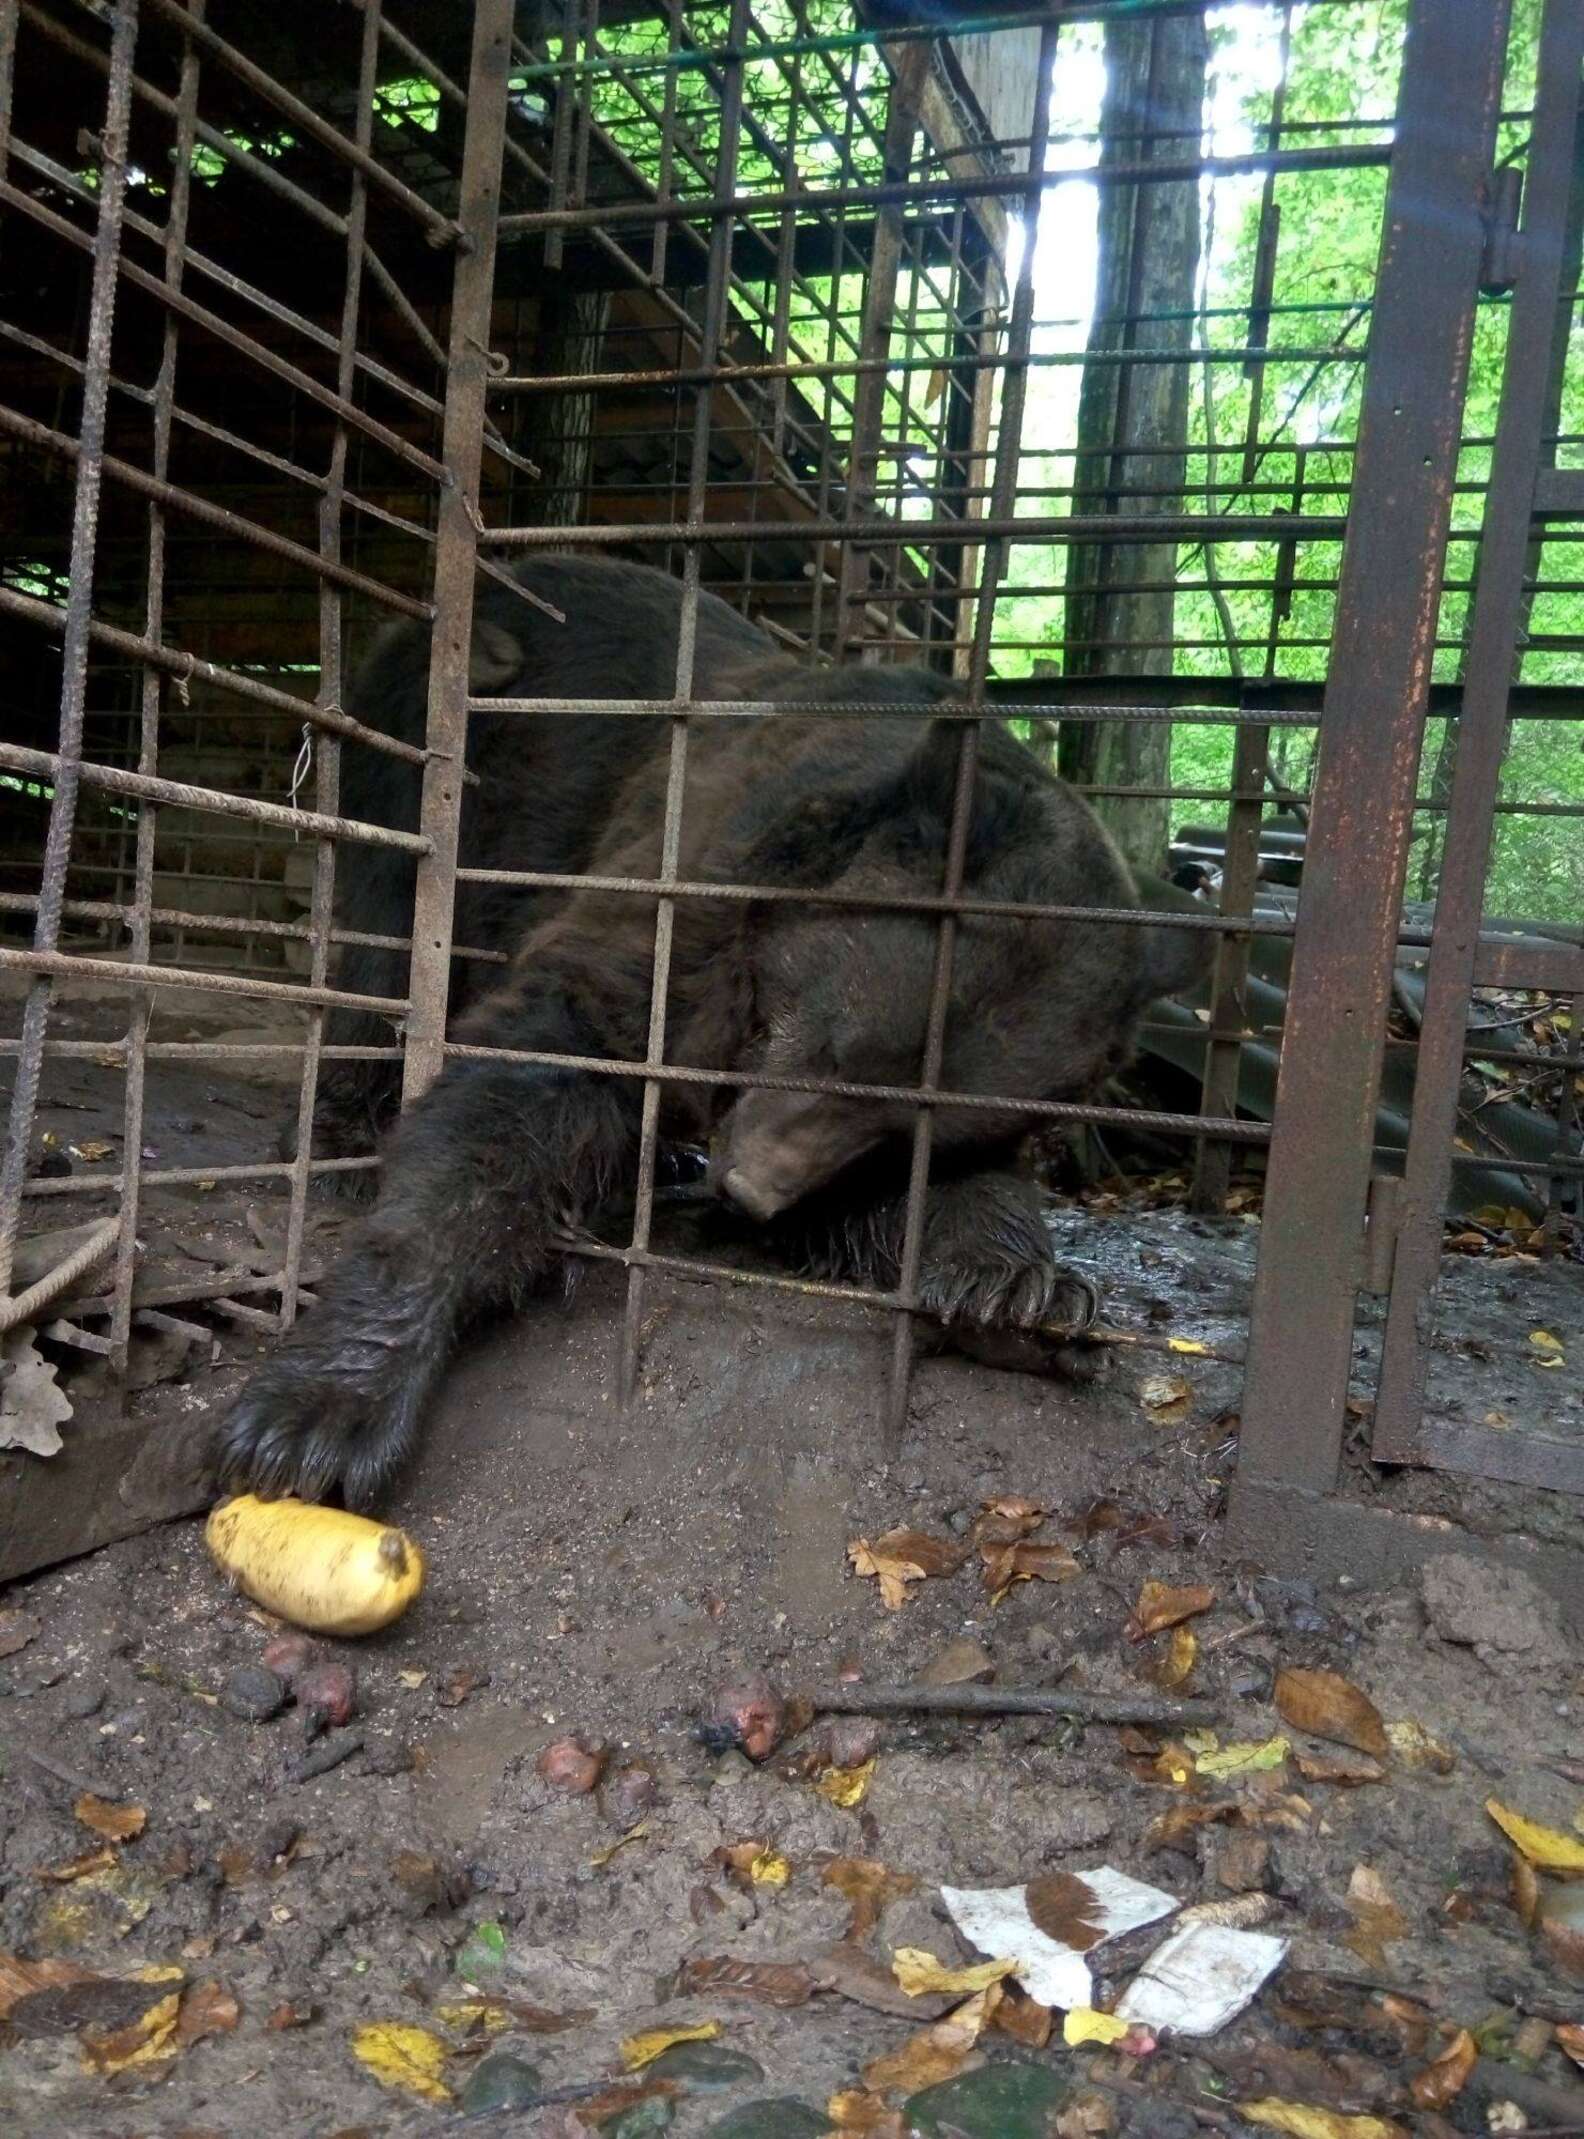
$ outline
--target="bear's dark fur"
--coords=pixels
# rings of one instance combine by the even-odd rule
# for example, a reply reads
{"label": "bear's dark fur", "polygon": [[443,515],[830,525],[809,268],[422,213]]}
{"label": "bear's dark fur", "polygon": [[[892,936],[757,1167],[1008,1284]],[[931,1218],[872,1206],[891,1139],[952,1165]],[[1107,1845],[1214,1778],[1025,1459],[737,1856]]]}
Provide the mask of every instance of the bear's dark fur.
{"label": "bear's dark fur", "polygon": [[[557,1236],[623,1190],[637,1150],[642,1084],[563,1067],[457,1059],[390,1134],[377,1206],[322,1284],[320,1301],[256,1372],[222,1430],[221,1469],[228,1484],[367,1501],[406,1455],[460,1326],[484,1308],[520,1302],[558,1262]],[[913,897],[940,892],[961,727],[927,717],[951,687],[922,671],[801,668],[721,601],[699,601],[693,696],[774,702],[790,710],[773,721],[701,717],[690,723],[679,878]],[[677,900],[665,1043],[668,1063],[900,1087],[918,1083],[938,935],[933,916],[721,899]],[[958,922],[941,1088],[1014,1099],[1088,1095],[1124,1060],[1145,1005],[1196,976],[1203,939],[1180,930],[968,916]],[[669,1086],[665,1124],[712,1142],[711,1177],[730,1201],[780,1231],[800,1261],[884,1284],[896,1278],[911,1107],[795,1092]],[[471,865],[653,879],[659,872],[671,723],[664,717],[504,714],[473,718],[462,854]],[[652,897],[605,891],[539,892],[460,886],[455,942],[513,951],[509,971],[459,960],[453,1036],[479,1044],[632,1061],[647,1053],[656,908]],[[566,616],[560,624],[494,583],[481,588],[473,642],[474,689],[498,695],[666,700],[674,689],[681,586],[642,567],[547,556],[521,568],[520,581]],[[928,1310],[972,1325],[1025,1324],[1047,1314],[1062,1282],[1032,1188],[1004,1168],[1024,1121],[1013,1108],[938,1107],[919,1297]],[[1138,902],[1129,872],[1087,806],[996,723],[983,726],[964,877],[977,899],[1119,908]],[[421,742],[428,657],[424,634],[402,626],[381,643],[360,678],[350,708],[368,723]],[[363,848],[342,859],[339,925],[360,933],[406,935],[411,924],[412,864],[391,851]],[[341,803],[345,814],[416,828],[420,781],[411,764],[348,746]],[[380,1066],[340,1065],[328,1076],[316,1134],[332,1150],[362,1145],[394,1094]],[[351,945],[340,968],[349,991],[404,995],[405,954]],[[333,1039],[389,1042],[388,1025],[339,1014]],[[824,715],[822,703],[918,707],[920,717]]]}

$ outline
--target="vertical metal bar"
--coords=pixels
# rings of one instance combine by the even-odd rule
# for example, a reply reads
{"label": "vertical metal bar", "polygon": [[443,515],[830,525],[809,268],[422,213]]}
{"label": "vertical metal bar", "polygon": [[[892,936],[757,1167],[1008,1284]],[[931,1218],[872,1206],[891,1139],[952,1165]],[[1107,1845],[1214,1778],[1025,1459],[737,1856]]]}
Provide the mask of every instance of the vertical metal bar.
{"label": "vertical metal bar", "polygon": [[1335,1486],[1341,1454],[1375,1110],[1483,246],[1482,205],[1499,109],[1508,16],[1507,0],[1411,0],[1372,333],[1292,967],[1250,1336],[1234,1528],[1262,1482],[1328,1493]]}
{"label": "vertical metal bar", "polygon": [[[1035,267],[1044,190],[1042,181],[1048,146],[1052,77],[1059,25],[1049,18],[1042,26],[1037,67],[1023,245],[1010,319],[991,512],[998,519],[1009,517],[1015,503],[1035,294]],[[904,1302],[915,1299],[923,1244],[933,1123],[928,1106],[919,1107],[915,1120],[898,1288]],[[947,899],[961,895],[978,755],[979,725],[963,722],[942,892]],[[944,1049],[957,923],[952,913],[940,917],[921,1082],[926,1088],[938,1085]],[[986,543],[968,686],[971,697],[982,697],[993,643],[996,598],[1009,546],[1005,536]],[[896,1314],[883,1442],[890,1456],[899,1450],[906,1425],[915,1337],[911,1310]]]}
{"label": "vertical metal bar", "polygon": [[[138,27],[138,0],[118,0],[113,14],[98,214],[94,238],[70,554],[70,586],[64,621],[57,771],[49,815],[32,948],[51,953],[58,945],[80,781],[98,513],[105,444],[111,349],[125,192],[132,67]],[[8,1290],[23,1185],[38,1095],[44,1042],[53,994],[52,983],[42,974],[31,983],[24,1007],[5,1153],[0,1163],[0,1296]]]}
{"label": "vertical metal bar", "polygon": [[455,878],[467,733],[467,697],[492,299],[514,0],[477,0],[458,216],[467,242],[456,263],[450,321],[442,455],[449,481],[439,503],[435,551],[434,618],[425,739],[431,755],[424,774],[420,826],[431,845],[417,872],[403,1087],[403,1104],[412,1104],[437,1077],[442,1066],[449,988]]}
{"label": "vertical metal bar", "polygon": [[[748,26],[748,0],[733,0],[729,36],[732,52],[723,73],[713,196],[718,203],[735,191],[743,96],[743,48]],[[713,220],[699,363],[708,371],[718,364],[728,321],[734,226],[729,216]],[[646,1067],[657,1071],[664,1063],[670,966],[676,901],[661,896],[657,901]],[[634,1251],[648,1251],[652,1222],[655,1162],[662,1085],[652,1076],[644,1085],[632,1241]],[[659,880],[674,880],[678,874],[689,735],[685,710],[672,720]],[[679,709],[686,707],[693,693],[702,546],[690,541],[686,550],[674,696]],[[687,496],[687,526],[691,532],[704,523],[709,469],[714,388],[707,383],[697,388]],[[635,1392],[640,1361],[646,1285],[645,1269],[635,1261],[629,1268],[619,1372],[619,1403],[627,1407]]]}
{"label": "vertical metal bar", "polygon": [[1458,734],[1457,764],[1446,823],[1416,1067],[1413,1115],[1405,1166],[1396,1262],[1383,1346],[1375,1416],[1374,1452],[1384,1461],[1411,1461],[1423,1407],[1428,1310],[1437,1278],[1462,1077],[1466,1022],[1507,729],[1509,691],[1519,666],[1532,509],[1548,417],[1548,353],[1559,306],[1584,50],[1584,7],[1576,0],[1549,0],[1543,18],[1516,282],[1510,309],[1502,395],[1486,499]]}
{"label": "vertical metal bar", "polygon": [[[125,1375],[131,1330],[133,1285],[141,1186],[147,1038],[154,1000],[152,989],[134,990],[129,1003],[122,1132],[123,1175],[109,1333],[111,1369],[119,1379]],[[192,39],[183,38],[170,195],[162,266],[167,287],[179,291],[183,280],[200,65]],[[131,911],[131,958],[138,964],[150,963],[157,804],[138,803]],[[160,361],[153,392],[152,470],[161,481],[168,477],[179,337],[178,314],[166,311]],[[151,501],[148,510],[148,564],[144,636],[157,643],[163,640],[167,525],[163,505]],[[138,770],[149,775],[157,774],[162,678],[147,666],[142,672]],[[207,0],[188,0],[193,20],[202,20]]]}
{"label": "vertical metal bar", "polygon": [[[296,1145],[290,1183],[279,1314],[282,1329],[291,1328],[297,1313],[312,1159],[313,1126],[325,1022],[324,1005],[315,1003],[307,1013],[300,1077]],[[346,268],[338,336],[337,391],[344,401],[351,397],[355,380],[366,246],[368,186],[364,172],[354,164],[349,174],[349,199],[346,217]],[[336,840],[327,837],[317,840],[309,913],[310,985],[323,989],[328,979],[336,868]],[[339,709],[343,684],[343,591],[335,581],[322,578],[319,587],[319,705]],[[342,562],[342,522],[348,440],[348,426],[338,416],[333,425],[326,479],[319,507],[319,556],[333,566]],[[383,0],[363,0],[363,25],[354,131],[355,145],[366,154],[371,151]],[[339,814],[341,744],[337,734],[320,730],[313,738],[317,810],[329,815]]]}

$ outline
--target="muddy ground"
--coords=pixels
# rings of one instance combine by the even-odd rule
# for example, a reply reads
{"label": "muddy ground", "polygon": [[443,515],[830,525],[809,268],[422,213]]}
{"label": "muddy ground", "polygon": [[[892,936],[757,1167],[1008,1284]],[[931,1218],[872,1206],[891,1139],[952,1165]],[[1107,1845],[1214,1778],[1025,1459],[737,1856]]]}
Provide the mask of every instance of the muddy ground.
{"label": "muddy ground", "polygon": [[[214,1573],[196,1520],[168,1525],[9,1587],[0,1616],[0,1952],[0,2070],[0,2131],[31,2135],[424,2133],[456,2124],[504,2055],[533,2066],[539,2093],[611,2081],[634,2033],[718,2024],[719,2035],[648,2067],[641,2101],[502,2110],[480,2127],[572,2137],[603,2113],[607,2130],[786,2134],[834,2129],[826,2104],[939,2009],[876,1986],[899,1947],[976,1959],[943,1913],[940,1885],[1006,1885],[1108,1865],[1291,1941],[1253,2007],[1212,2038],[1070,2048],[987,2030],[954,2094],[868,2128],[1165,2139],[1244,2129],[1248,2105],[1272,2098],[1422,2133],[1584,2129],[1584,2091],[1556,2025],[1584,2020],[1583,1937],[1557,1926],[1579,1889],[1519,1876],[1487,1799],[1571,1836],[1584,1801],[1584,1669],[1558,1607],[1522,1575],[1485,1573],[1459,1554],[1469,1531],[1577,1540],[1573,1504],[1442,1479],[1359,1479],[1359,1488],[1448,1520],[1446,1558],[1401,1591],[1304,1590],[1225,1559],[1216,1526],[1236,1448],[1237,1367],[1257,1223],[1120,1212],[1056,1220],[1109,1288],[1113,1319],[1147,1334],[1192,1336],[1228,1360],[1130,1350],[1098,1386],[1076,1389],[943,1357],[922,1366],[901,1456],[880,1458],[884,1340],[843,1308],[655,1284],[640,1401],[623,1417],[612,1395],[620,1284],[597,1267],[575,1297],[473,1344],[450,1380],[423,1456],[391,1511],[425,1546],[431,1578],[410,1614],[385,1634],[335,1649],[357,1668],[359,1750],[319,1777],[287,1779],[304,1746],[298,1711],[252,1721],[232,1708],[272,1629]],[[967,1640],[996,1684],[1210,1702],[1216,1742],[1040,1718],[882,1721],[788,1736],[761,1766],[699,1729],[721,1687],[760,1671],[787,1693],[820,1682],[906,1686]],[[1578,1376],[1533,1366],[1527,1332],[1544,1326],[1584,1358],[1578,1268],[1454,1262],[1433,1401],[1584,1432]],[[888,1609],[847,1548],[901,1524],[969,1548],[983,1505],[1017,1495],[1049,1511],[1034,1540],[1068,1549],[992,1604],[976,1552]],[[166,1077],[150,1142],[214,1165],[265,1151],[279,1106],[268,1092],[187,1068]],[[1273,1703],[1279,1671],[1338,1672],[1399,1729],[1374,1779],[1355,1781],[1360,1754],[1293,1729]],[[269,1195],[167,1190],[149,1208],[151,1231],[228,1253],[280,1220]],[[228,1402],[262,1338],[218,1322],[219,1352],[132,1399],[201,1427]],[[539,1754],[571,1730],[653,1777],[570,1797],[540,1779]],[[1166,1695],[1174,1635],[1128,1629],[1147,1582],[1206,1589],[1183,1682]],[[387,2022],[428,2035],[432,2099],[381,2079],[354,2051],[359,2030]],[[78,1139],[113,1121],[114,1075],[76,1064],[56,1127]],[[1165,1932],[1162,1924],[1095,1955],[1096,2004],[1106,2005]],[[852,1858],[891,1873],[875,1922],[853,1933]],[[74,1809],[86,1793],[146,1815],[138,1833],[108,1840]],[[821,1791],[822,1761],[857,1766],[875,1764],[850,1808]],[[1273,1765],[1218,1775],[1217,1753],[1280,1738]],[[703,1962],[778,1964],[732,1989]],[[1384,2139],[1380,2126],[1327,2125],[1307,2139]]]}

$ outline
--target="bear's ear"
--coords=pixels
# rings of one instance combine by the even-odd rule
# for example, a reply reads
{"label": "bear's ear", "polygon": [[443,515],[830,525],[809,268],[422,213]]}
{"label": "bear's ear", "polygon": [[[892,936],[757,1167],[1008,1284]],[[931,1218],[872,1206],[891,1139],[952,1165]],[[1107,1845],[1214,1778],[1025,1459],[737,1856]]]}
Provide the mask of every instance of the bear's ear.
{"label": "bear's ear", "polygon": [[478,616],[474,622],[470,646],[469,691],[474,694],[497,692],[520,673],[523,663],[523,650],[519,641],[508,629],[488,618]]}

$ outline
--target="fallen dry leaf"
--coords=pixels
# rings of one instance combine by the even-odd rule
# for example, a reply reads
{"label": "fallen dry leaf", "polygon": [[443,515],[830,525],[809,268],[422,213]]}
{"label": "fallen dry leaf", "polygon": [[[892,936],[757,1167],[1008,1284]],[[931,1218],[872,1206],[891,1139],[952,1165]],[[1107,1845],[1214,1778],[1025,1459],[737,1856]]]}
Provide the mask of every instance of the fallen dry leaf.
{"label": "fallen dry leaf", "polygon": [[1541,1899],[1540,1881],[1533,1865],[1521,1851],[1514,1849],[1512,1856],[1511,1875],[1513,1908],[1525,1930],[1532,1930],[1538,1918]]}
{"label": "fallen dry leaf", "polygon": [[1053,2009],[1033,1998],[1016,1983],[1009,1981],[1002,1986],[1002,1996],[990,2019],[993,2028],[1030,2048],[1043,2049],[1049,2043],[1054,2021]]}
{"label": "fallen dry leaf", "polygon": [[317,2007],[307,2001],[293,2000],[283,2000],[272,2009],[266,2019],[266,2028],[272,2032],[282,2032],[310,2024],[317,2016]]}
{"label": "fallen dry leaf", "polygon": [[1086,2092],[1073,2097],[1057,2116],[1055,2123],[1056,2139],[1103,2139],[1116,2128],[1116,2114],[1113,2100],[1100,2092]]}
{"label": "fallen dry leaf", "polygon": [[1236,1818],[1240,1809],[1234,1800],[1216,1802],[1190,1801],[1173,1806],[1152,1820],[1143,1837],[1146,1853],[1166,1848],[1182,1848],[1199,1827]]}
{"label": "fallen dry leaf", "polygon": [[1144,1583],[1125,1630],[1128,1639],[1136,1643],[1175,1626],[1210,1609],[1215,1601],[1215,1591],[1207,1585],[1176,1587],[1153,1580]]}
{"label": "fallen dry leaf", "polygon": [[1387,1736],[1393,1754],[1408,1767],[1427,1769],[1438,1774],[1449,1775],[1454,1771],[1456,1764],[1454,1753],[1432,1737],[1416,1720],[1404,1718],[1387,1724]]}
{"label": "fallen dry leaf", "polygon": [[906,2139],[908,2127],[902,2113],[889,2107],[882,2096],[864,2088],[842,2090],[831,2096],[826,2105],[826,2114],[838,2132],[864,2134],[866,2139]]}
{"label": "fallen dry leaf", "polygon": [[1067,1580],[1082,1573],[1081,1565],[1070,1551],[1061,1544],[1023,1541],[1000,1546],[985,1545],[981,1549],[983,1561],[982,1580],[992,1603],[999,1603],[1016,1583],[1034,1580],[1057,1582]]}
{"label": "fallen dry leaf", "polygon": [[449,2052],[445,2044],[431,2032],[412,2024],[396,2022],[372,2022],[355,2029],[351,2045],[354,2055],[380,2084],[438,2104],[452,2100],[452,2092],[442,2078]]}
{"label": "fallen dry leaf", "polygon": [[1044,1505],[1018,1496],[1007,1496],[983,1502],[981,1513],[975,1519],[970,1532],[970,1542],[975,1548],[1019,1542],[1040,1528],[1048,1512]]}
{"label": "fallen dry leaf", "polygon": [[1560,1355],[1565,1351],[1562,1343],[1553,1332],[1538,1327],[1529,1333],[1529,1342],[1536,1352],[1551,1357]]}
{"label": "fallen dry leaf", "polygon": [[713,1855],[744,1887],[762,1886],[784,1887],[791,1877],[790,1862],[764,1842],[753,1840],[741,1842],[718,1849]]}
{"label": "fallen dry leaf", "polygon": [[1422,2110],[1441,2110],[1453,2101],[1462,2090],[1480,2054],[1474,2036],[1466,2029],[1459,2029],[1445,2049],[1410,2080],[1410,2089],[1415,2103]]}
{"label": "fallen dry leaf", "polygon": [[1339,1674],[1324,1670],[1285,1669],[1277,1673],[1273,1698],[1279,1714],[1292,1727],[1383,1760],[1390,1747],[1384,1723],[1376,1707],[1361,1690]]}
{"label": "fallen dry leaf", "polygon": [[177,1988],[151,2005],[138,2020],[124,2027],[107,2031],[84,2029],[80,2038],[83,2068],[106,2076],[175,2056],[181,2046],[176,2038],[182,1994]]}
{"label": "fallen dry leaf", "polygon": [[32,1614],[16,1609],[0,1610],[0,1659],[17,1653],[35,1639],[41,1631],[41,1622]]}
{"label": "fallen dry leaf", "polygon": [[1175,1375],[1151,1375],[1141,1384],[1138,1393],[1140,1406],[1150,1412],[1158,1424],[1175,1424],[1189,1413],[1193,1391],[1191,1386],[1183,1377]]}
{"label": "fallen dry leaf", "polygon": [[954,2077],[965,2065],[1001,1995],[999,1984],[992,1984],[904,2043],[898,2050],[880,2056],[863,2068],[864,2086],[879,2094],[895,2090],[910,2094]]}
{"label": "fallen dry leaf", "polygon": [[616,1855],[631,1845],[647,1838],[650,1832],[650,1826],[648,1820],[641,1820],[616,1840],[594,1852],[589,1859],[590,1868],[602,1868],[613,1860]]}
{"label": "fallen dry leaf", "polygon": [[940,1993],[963,1996],[980,1991],[1010,1975],[1018,1964],[1012,1960],[992,1960],[963,1967],[949,1968],[925,1948],[899,1947],[892,1956],[892,1969],[896,1980],[910,1996]]}
{"label": "fallen dry leaf", "polygon": [[982,1644],[968,1637],[958,1637],[947,1644],[919,1673],[919,1684],[929,1686],[948,1686],[987,1682],[995,1678],[995,1661]]}
{"label": "fallen dry leaf", "polygon": [[1270,2098],[1237,2104],[1238,2114],[1246,2120],[1290,2135],[1290,2139],[1403,2139],[1402,2127],[1387,2119],[1368,2115],[1349,2115],[1333,2109]]}
{"label": "fallen dry leaf", "polygon": [[1193,1671],[1198,1652],[1197,1638],[1191,1628],[1182,1623],[1171,1629],[1169,1642],[1164,1653],[1156,1662],[1151,1673],[1155,1683],[1165,1690],[1174,1690],[1183,1686]]}
{"label": "fallen dry leaf", "polygon": [[144,1808],[136,1804],[111,1801],[85,1791],[76,1800],[73,1807],[74,1815],[79,1822],[105,1840],[119,1842],[132,1839],[141,1834],[146,1824],[147,1814]]}
{"label": "fallen dry leaf", "polygon": [[845,1768],[832,1766],[825,1769],[816,1777],[813,1788],[839,1809],[853,1809],[863,1802],[871,1783],[877,1760],[871,1758],[857,1765]]}
{"label": "fallen dry leaf", "polygon": [[1087,2006],[1071,2008],[1066,2014],[1063,2023],[1063,2040],[1070,2048],[1093,2042],[1105,2045],[1119,2041],[1127,2034],[1129,2024],[1112,2014]]}
{"label": "fallen dry leaf", "polygon": [[1484,1802],[1487,1813],[1529,1861],[1542,1869],[1571,1872],[1584,1870],[1584,1843],[1560,1831],[1544,1826],[1510,1810],[1493,1797]]}
{"label": "fallen dry leaf", "polygon": [[1558,2045],[1575,2064],[1584,2066],[1584,2025],[1573,2023],[1558,2023],[1554,2031]]}
{"label": "fallen dry leaf", "polygon": [[696,1956],[684,1962],[679,1973],[679,1989],[687,1994],[704,1994],[748,1997],[786,2010],[805,2004],[814,1992],[814,1980],[808,1968],[800,1963],[759,1962],[723,1956],[715,1957]]}
{"label": "fallen dry leaf", "polygon": [[1371,1967],[1380,1968],[1385,1965],[1384,1946],[1406,1936],[1406,1924],[1392,1896],[1377,1872],[1365,1864],[1354,1866],[1344,1904],[1355,1925],[1343,1942]]}
{"label": "fallen dry leaf", "polygon": [[43,1881],[59,1884],[69,1883],[106,1870],[115,1865],[117,1860],[113,1849],[105,1844],[99,1848],[53,1865],[34,1867],[32,1876]]}
{"label": "fallen dry leaf", "polygon": [[622,2063],[629,2073],[638,2072],[675,2045],[688,2042],[710,2041],[718,2038],[722,2031],[719,2021],[709,2021],[693,2026],[650,2029],[623,2039],[619,2047]]}
{"label": "fallen dry leaf", "polygon": [[1238,1742],[1196,1753],[1194,1762],[1195,1772],[1202,1777],[1223,1777],[1275,1769],[1283,1765],[1290,1750],[1290,1740],[1279,1735],[1264,1741]]}
{"label": "fallen dry leaf", "polygon": [[1349,1758],[1331,1755],[1314,1755],[1299,1751],[1295,1755],[1295,1763],[1305,1780],[1349,1787],[1385,1780],[1386,1771],[1380,1762],[1362,1754]]}
{"label": "fallen dry leaf", "polygon": [[889,1609],[898,1609],[906,1602],[912,1582],[949,1575],[962,1566],[968,1548],[960,1542],[898,1527],[873,1540],[860,1537],[848,1547],[848,1557],[859,1577],[878,1580],[883,1604]]}
{"label": "fallen dry leaf", "polygon": [[914,1875],[895,1873],[877,1860],[854,1858],[836,1858],[826,1865],[822,1882],[838,1891],[851,1903],[852,1915],[845,1933],[846,1939],[854,1943],[862,1941],[874,1927],[883,1909],[893,1900],[915,1890],[918,1882]]}
{"label": "fallen dry leaf", "polygon": [[11,1953],[0,1950],[0,2021],[4,2020],[17,2003],[41,1991],[58,1989],[105,1980],[99,1972],[65,1960],[48,1958],[35,1961],[25,1961]]}
{"label": "fallen dry leaf", "polygon": [[176,2034],[179,2047],[184,2048],[209,2036],[232,2032],[240,2020],[240,2006],[234,1995],[218,1982],[212,1980],[194,1986],[182,1994]]}
{"label": "fallen dry leaf", "polygon": [[954,2001],[948,1996],[925,1996],[914,2000],[900,1987],[888,1966],[860,1947],[841,1940],[827,1949],[810,1964],[819,1989],[831,1991],[871,2010],[914,2021],[937,2019],[949,2011]]}

